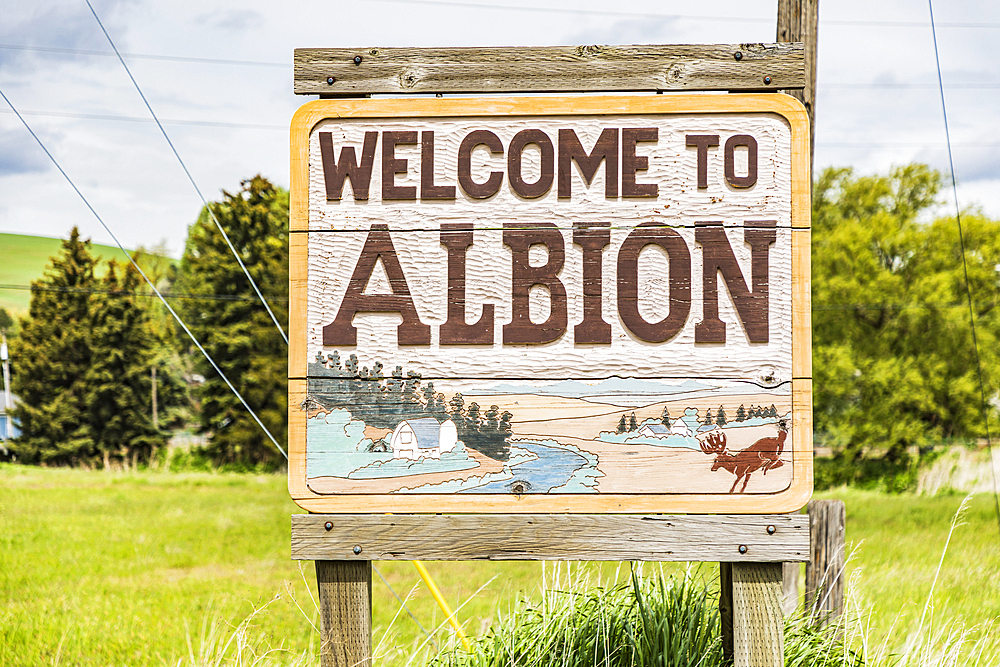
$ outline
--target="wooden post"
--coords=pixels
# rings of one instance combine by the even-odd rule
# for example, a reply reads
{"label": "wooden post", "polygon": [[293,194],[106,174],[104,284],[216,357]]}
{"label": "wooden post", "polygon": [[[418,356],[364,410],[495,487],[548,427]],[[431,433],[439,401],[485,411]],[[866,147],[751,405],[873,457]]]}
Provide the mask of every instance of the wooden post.
{"label": "wooden post", "polygon": [[777,16],[777,42],[802,42],[805,50],[805,88],[782,91],[802,101],[808,112],[810,123],[810,144],[811,156],[814,155],[816,73],[818,30],[818,0],[779,0]]}
{"label": "wooden post", "polygon": [[372,568],[370,561],[329,561],[317,560],[315,564],[317,576],[321,622],[321,646],[320,655],[322,667],[370,667],[372,650],[371,639],[372,626],[371,599]]}
{"label": "wooden post", "polygon": [[825,625],[836,620],[843,611],[843,579],[845,560],[845,538],[846,508],[843,501],[835,500],[811,500],[808,507],[811,537],[811,557],[806,566],[806,583],[805,602],[807,612],[814,616],[818,625]]}
{"label": "wooden post", "polygon": [[799,604],[799,582],[800,566],[798,562],[787,562],[783,564],[783,574],[782,592],[783,600],[782,605],[785,616],[791,616],[797,611]]}
{"label": "wooden post", "polygon": [[739,667],[783,667],[783,633],[784,617],[782,607],[782,563],[720,563],[721,586],[720,597],[720,611],[724,662]]}
{"label": "wooden post", "polygon": [[151,383],[152,391],[151,395],[152,407],[152,419],[154,430],[159,430],[158,421],[157,388],[157,379],[156,366],[151,366]]}

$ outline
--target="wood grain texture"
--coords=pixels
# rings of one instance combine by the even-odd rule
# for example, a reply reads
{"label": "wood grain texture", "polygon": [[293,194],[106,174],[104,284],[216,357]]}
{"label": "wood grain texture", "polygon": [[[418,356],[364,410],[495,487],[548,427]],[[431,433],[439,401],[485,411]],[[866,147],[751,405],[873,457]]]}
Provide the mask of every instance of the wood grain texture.
{"label": "wood grain texture", "polygon": [[813,162],[815,123],[815,102],[819,13],[818,8],[819,0],[779,0],[778,4],[776,41],[780,43],[799,43],[803,45],[804,67],[804,84],[800,89],[787,91],[793,96],[802,101],[808,112],[810,125],[810,166]]}
{"label": "wood grain texture", "polygon": [[303,48],[294,50],[294,93],[329,96],[358,96],[378,93],[571,92],[716,90],[772,90],[801,88],[804,84],[804,52],[801,44],[702,44],[690,45],[569,46],[553,47],[423,48]]}
{"label": "wood grain texture", "polygon": [[782,608],[782,564],[774,562],[733,562],[732,567],[733,628],[734,646],[733,654],[735,667],[783,667],[783,636],[784,618]]}
{"label": "wood grain texture", "polygon": [[784,613],[786,617],[795,614],[799,607],[800,597],[799,591],[800,569],[799,563],[793,562],[787,562],[783,564],[783,575],[782,592],[783,600],[782,604]]}
{"label": "wood grain texture", "polygon": [[841,500],[816,500],[809,502],[808,511],[812,541],[811,556],[806,566],[805,608],[820,626],[837,621],[843,610],[844,584],[846,505]]}
{"label": "wood grain texture", "polygon": [[370,667],[372,656],[371,635],[372,631],[371,594],[372,565],[367,561],[325,560],[317,559],[315,564],[318,587],[319,607],[321,622],[320,636],[321,640],[320,655],[322,667]]}
{"label": "wood grain texture", "polygon": [[[584,515],[567,516],[540,514],[514,516],[492,515],[351,515],[292,514],[292,558],[302,560],[344,559],[354,561],[377,560],[619,560],[770,562],[806,560],[809,548],[808,518],[803,515],[718,516],[620,516]],[[769,535],[768,526],[774,526],[774,533]]]}

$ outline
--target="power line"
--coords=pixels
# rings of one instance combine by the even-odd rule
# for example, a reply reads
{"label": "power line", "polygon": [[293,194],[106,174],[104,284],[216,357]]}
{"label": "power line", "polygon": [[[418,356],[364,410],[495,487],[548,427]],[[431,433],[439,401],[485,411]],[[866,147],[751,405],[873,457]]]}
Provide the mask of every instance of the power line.
{"label": "power line", "polygon": [[[421,5],[497,11],[524,12],[643,19],[695,20],[699,21],[774,24],[774,18],[738,16],[723,16],[691,15],[594,10],[575,8],[547,7],[520,5],[491,5],[453,0],[372,0],[385,3]],[[927,28],[926,22],[912,21],[838,20],[820,20],[823,25],[837,26],[868,27]],[[972,22],[946,22],[938,25],[949,28],[983,28],[987,29],[1000,28],[1000,23]]]}
{"label": "power line", "polygon": [[129,253],[58,162],[27,122],[19,113],[0,88],[0,96],[11,108],[28,131],[79,197],[139,273],[206,359],[224,381],[275,446],[287,460],[287,454],[240,393],[230,381],[187,326],[162,295],[136,261]]}
{"label": "power line", "polygon": [[[158,295],[147,292],[131,292],[119,290],[109,290],[28,285],[6,284],[0,284],[0,289],[64,293],[100,294],[125,297],[132,296],[149,297],[154,298]],[[224,294],[209,294],[203,295],[187,293],[160,292],[167,298],[178,299],[201,300],[238,301],[258,302],[258,298]],[[279,302],[287,302],[289,298],[270,295],[271,300]]]}
{"label": "power line", "polygon": [[[293,66],[292,63],[282,63],[225,59],[219,59],[155,54],[123,53],[122,55],[130,58],[162,61],[230,65],[254,66],[286,69]],[[23,45],[0,44],[0,49],[31,51],[53,53],[115,57],[115,52],[82,49]]]}
{"label": "power line", "polygon": [[173,144],[125,62],[89,0],[85,0],[97,22],[144,103],[198,195],[201,199],[204,207],[209,213],[257,295],[260,299],[286,344],[288,344],[288,337],[278,321],[270,306],[246,267],[242,259],[230,240],[214,212],[201,192],[186,165]]}
{"label": "power line", "polygon": [[[37,116],[44,116],[93,120],[122,121],[128,122],[155,123],[152,118],[104,114],[91,114],[68,112],[33,110],[21,110],[22,115]],[[241,123],[217,121],[207,121],[176,119],[160,119],[161,123],[166,124],[196,126],[278,130],[287,131],[288,125],[274,125]],[[2,113],[13,113],[3,108]]]}
{"label": "power line", "polygon": [[972,338],[981,393],[981,408],[985,429],[987,444],[990,455],[990,467],[993,475],[995,508],[998,528],[1000,531],[1000,489],[998,489],[996,468],[993,462],[992,445],[989,424],[989,415],[981,359],[979,351],[975,317],[968,270],[964,236],[961,220],[961,211],[958,197],[947,110],[933,10],[933,0],[928,0],[930,20],[945,131],[953,193],[960,244],[962,261],[970,321]]}

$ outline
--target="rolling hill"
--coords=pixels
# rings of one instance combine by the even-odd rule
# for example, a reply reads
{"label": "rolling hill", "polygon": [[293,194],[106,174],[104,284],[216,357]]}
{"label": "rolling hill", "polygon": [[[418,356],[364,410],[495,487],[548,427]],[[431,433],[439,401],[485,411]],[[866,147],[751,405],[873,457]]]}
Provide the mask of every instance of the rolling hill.
{"label": "rolling hill", "polygon": [[[0,307],[6,308],[13,316],[27,315],[30,299],[30,282],[43,276],[51,257],[59,252],[62,240],[55,238],[7,233],[0,233]],[[92,252],[103,259],[124,259],[117,247],[98,244],[91,244]]]}

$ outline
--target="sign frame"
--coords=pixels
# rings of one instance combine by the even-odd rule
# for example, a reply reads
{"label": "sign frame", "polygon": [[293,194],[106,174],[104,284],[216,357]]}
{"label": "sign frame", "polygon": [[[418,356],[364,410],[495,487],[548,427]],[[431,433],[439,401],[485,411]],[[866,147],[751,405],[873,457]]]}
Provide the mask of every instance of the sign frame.
{"label": "sign frame", "polygon": [[[291,125],[289,361],[289,494],[300,507],[309,511],[335,514],[365,512],[421,513],[432,512],[491,514],[504,513],[706,513],[761,514],[797,511],[812,495],[812,419],[810,294],[810,132],[807,109],[792,96],[771,93],[717,95],[617,95],[577,96],[319,100],[306,103],[294,114]],[[306,395],[307,331],[309,136],[316,125],[326,119],[430,119],[442,117],[579,116],[658,114],[735,114],[740,113],[772,113],[783,117],[790,127],[792,314],[792,483],[784,490],[769,494],[483,494],[316,494],[306,484],[306,415],[301,405]]]}

